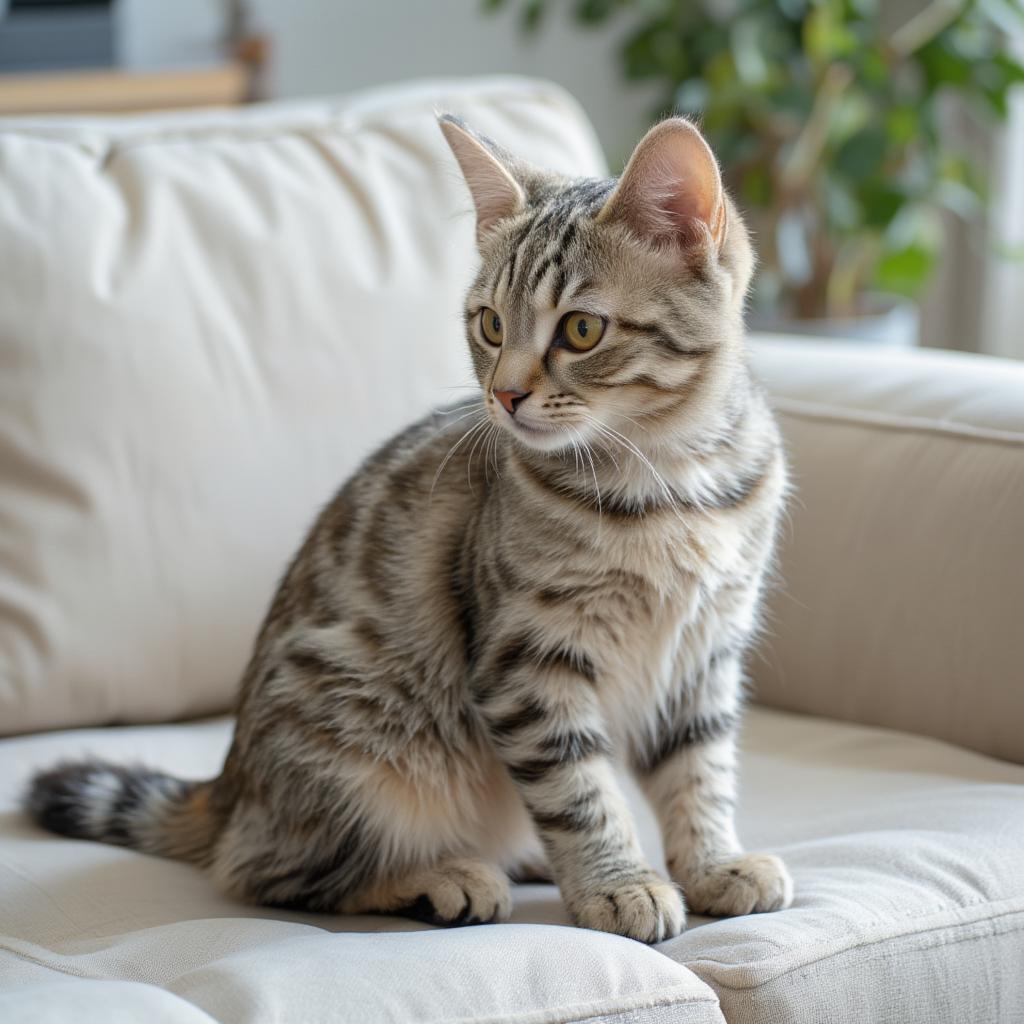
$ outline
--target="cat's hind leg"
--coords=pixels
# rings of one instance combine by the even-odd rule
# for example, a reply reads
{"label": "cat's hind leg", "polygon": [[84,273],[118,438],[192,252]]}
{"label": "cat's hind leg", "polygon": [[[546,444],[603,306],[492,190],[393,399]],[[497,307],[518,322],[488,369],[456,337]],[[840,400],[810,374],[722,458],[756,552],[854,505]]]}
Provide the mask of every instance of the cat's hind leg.
{"label": "cat's hind leg", "polygon": [[270,820],[262,807],[251,805],[237,807],[212,864],[214,877],[226,891],[249,902],[331,913],[382,913],[402,915],[446,926],[507,920],[511,910],[510,881],[501,867],[477,854],[450,855],[439,848],[433,854],[421,848],[417,855],[394,856],[398,833],[386,834],[379,821],[352,815],[345,828],[325,814],[327,825],[300,827],[282,815]]}
{"label": "cat's hind leg", "polygon": [[448,857],[429,867],[420,868],[395,878],[377,882],[343,900],[340,910],[346,913],[392,913],[447,926],[506,921],[510,915],[512,902],[508,877],[498,866],[474,857]]}

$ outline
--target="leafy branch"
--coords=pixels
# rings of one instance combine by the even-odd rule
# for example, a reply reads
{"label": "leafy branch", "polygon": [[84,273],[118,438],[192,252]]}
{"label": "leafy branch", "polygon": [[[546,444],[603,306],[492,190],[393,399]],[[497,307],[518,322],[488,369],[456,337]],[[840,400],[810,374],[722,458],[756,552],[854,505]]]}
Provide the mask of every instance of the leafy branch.
{"label": "leafy branch", "polygon": [[1023,0],[931,0],[903,24],[888,25],[880,0],[481,0],[488,10],[514,9],[526,33],[541,32],[550,11],[560,7],[584,27],[619,21],[628,29],[618,54],[626,80],[657,82],[661,99],[653,117],[673,110],[699,118],[761,242],[762,266],[758,284],[761,299],[804,316],[849,315],[869,290],[919,295],[935,267],[943,243],[943,209],[971,221],[985,214],[987,173],[982,156],[965,148],[950,128],[954,111],[981,123],[1006,118],[1010,92],[1024,80],[1024,70],[1008,39],[1024,32]]}

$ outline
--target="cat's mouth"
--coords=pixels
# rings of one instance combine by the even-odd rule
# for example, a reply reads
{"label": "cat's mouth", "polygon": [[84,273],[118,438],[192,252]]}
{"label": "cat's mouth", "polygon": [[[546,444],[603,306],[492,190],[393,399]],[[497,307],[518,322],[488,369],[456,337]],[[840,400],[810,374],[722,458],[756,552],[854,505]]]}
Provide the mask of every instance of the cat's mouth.
{"label": "cat's mouth", "polygon": [[509,417],[506,422],[509,430],[527,446],[544,451],[551,451],[568,446],[571,442],[570,433],[563,427],[527,421],[518,417],[514,418]]}
{"label": "cat's mouth", "polygon": [[556,428],[551,426],[528,423],[521,420],[512,420],[513,427],[524,433],[543,436],[561,432]]}

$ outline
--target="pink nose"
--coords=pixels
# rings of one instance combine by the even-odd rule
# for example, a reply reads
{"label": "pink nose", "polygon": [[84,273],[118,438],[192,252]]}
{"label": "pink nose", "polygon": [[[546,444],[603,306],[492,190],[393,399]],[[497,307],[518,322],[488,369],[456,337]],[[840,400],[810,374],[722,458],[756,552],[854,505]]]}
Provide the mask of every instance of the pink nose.
{"label": "pink nose", "polygon": [[494,397],[499,401],[509,414],[514,416],[517,408],[532,392],[518,388],[503,390],[496,390],[492,392]]}

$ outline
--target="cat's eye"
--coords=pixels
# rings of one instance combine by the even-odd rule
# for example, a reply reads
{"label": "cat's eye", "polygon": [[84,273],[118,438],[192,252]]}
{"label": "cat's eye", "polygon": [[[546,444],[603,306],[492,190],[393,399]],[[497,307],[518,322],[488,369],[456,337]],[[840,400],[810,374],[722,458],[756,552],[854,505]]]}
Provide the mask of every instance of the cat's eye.
{"label": "cat's eye", "polygon": [[605,330],[605,321],[599,316],[579,311],[572,311],[562,319],[561,339],[572,349],[576,351],[588,351],[594,348],[601,339]]}
{"label": "cat's eye", "polygon": [[485,307],[481,310],[480,319],[481,331],[486,341],[495,346],[501,346],[503,339],[503,326],[501,318],[495,310],[489,307]]}

